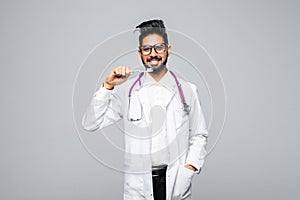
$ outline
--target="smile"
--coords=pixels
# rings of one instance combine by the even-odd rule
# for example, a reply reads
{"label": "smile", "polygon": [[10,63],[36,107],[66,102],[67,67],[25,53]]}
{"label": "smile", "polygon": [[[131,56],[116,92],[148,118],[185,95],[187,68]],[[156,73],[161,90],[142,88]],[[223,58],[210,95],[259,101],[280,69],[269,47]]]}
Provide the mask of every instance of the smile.
{"label": "smile", "polygon": [[154,66],[159,64],[159,60],[160,61],[163,59],[160,57],[150,57],[152,58],[148,58],[147,61],[150,65]]}

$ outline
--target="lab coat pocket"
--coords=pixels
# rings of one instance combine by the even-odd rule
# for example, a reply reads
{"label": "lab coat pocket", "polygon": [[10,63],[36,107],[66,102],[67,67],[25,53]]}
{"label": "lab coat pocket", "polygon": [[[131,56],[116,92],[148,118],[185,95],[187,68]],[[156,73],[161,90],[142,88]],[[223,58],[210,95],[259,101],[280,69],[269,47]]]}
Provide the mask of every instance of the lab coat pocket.
{"label": "lab coat pocket", "polygon": [[178,171],[177,178],[175,186],[175,193],[179,193],[180,199],[182,200],[186,200],[191,198],[191,197],[192,179],[195,173],[191,170],[181,165]]}

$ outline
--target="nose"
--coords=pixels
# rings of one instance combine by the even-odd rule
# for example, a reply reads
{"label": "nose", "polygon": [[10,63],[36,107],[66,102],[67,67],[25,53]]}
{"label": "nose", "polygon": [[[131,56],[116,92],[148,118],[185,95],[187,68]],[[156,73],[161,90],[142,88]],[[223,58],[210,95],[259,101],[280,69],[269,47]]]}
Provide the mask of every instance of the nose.
{"label": "nose", "polygon": [[157,55],[156,51],[154,47],[152,47],[151,51],[150,56],[156,56]]}

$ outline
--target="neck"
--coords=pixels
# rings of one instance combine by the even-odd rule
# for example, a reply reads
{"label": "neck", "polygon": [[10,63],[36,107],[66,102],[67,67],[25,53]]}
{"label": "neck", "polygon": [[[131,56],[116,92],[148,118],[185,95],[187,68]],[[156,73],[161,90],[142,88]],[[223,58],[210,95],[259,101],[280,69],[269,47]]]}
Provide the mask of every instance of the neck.
{"label": "neck", "polygon": [[158,82],[162,79],[165,74],[166,74],[168,70],[165,66],[165,68],[159,71],[155,72],[153,72],[149,73],[154,80]]}

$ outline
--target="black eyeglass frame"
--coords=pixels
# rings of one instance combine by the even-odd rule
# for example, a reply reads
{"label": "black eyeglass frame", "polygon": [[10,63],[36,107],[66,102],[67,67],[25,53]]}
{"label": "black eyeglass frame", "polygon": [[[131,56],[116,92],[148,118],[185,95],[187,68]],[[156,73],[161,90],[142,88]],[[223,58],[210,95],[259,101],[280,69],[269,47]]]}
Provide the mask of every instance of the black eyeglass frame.
{"label": "black eyeglass frame", "polygon": [[[139,47],[139,49],[142,55],[146,56],[151,54],[152,53],[152,49],[154,49],[157,54],[161,54],[167,51],[168,49],[168,44],[166,43],[158,43],[154,45],[144,45]],[[162,46],[159,45],[163,45],[164,47],[163,51],[161,51],[161,52],[156,49]],[[145,51],[145,48],[150,49],[149,53],[142,52]]]}

